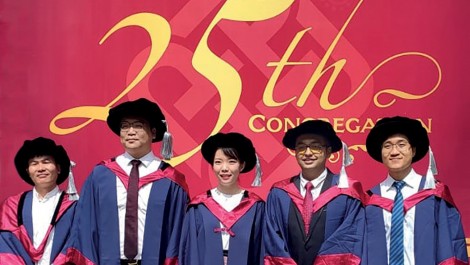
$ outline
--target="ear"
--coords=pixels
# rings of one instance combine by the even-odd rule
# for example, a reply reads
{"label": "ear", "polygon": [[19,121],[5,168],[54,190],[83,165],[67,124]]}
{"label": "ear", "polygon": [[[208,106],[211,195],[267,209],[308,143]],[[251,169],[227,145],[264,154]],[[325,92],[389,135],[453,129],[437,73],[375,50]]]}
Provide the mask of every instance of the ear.
{"label": "ear", "polygon": [[29,168],[28,166],[25,170],[30,179],[33,179],[34,178],[34,174],[31,174],[29,170]]}
{"label": "ear", "polygon": [[331,156],[332,152],[332,148],[333,147],[329,146],[326,148],[326,156],[329,157]]}
{"label": "ear", "polygon": [[245,166],[245,162],[241,162],[243,163],[240,163],[240,171],[244,171],[243,170]]}
{"label": "ear", "polygon": [[152,139],[156,139],[156,135],[157,131],[156,128],[152,128],[151,131],[152,135]]}
{"label": "ear", "polygon": [[416,154],[416,147],[412,147],[412,156],[413,158]]}

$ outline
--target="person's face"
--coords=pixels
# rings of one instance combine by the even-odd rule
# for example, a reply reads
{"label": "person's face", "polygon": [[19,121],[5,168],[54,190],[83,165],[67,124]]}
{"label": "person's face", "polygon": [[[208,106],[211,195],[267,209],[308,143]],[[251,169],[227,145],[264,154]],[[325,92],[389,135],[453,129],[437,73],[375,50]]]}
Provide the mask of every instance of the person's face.
{"label": "person's face", "polygon": [[218,149],[215,154],[214,158],[213,167],[213,171],[218,180],[219,185],[229,187],[233,187],[234,185],[238,185],[238,179],[240,172],[244,169],[244,164],[239,162],[239,160],[226,156],[221,149]]}
{"label": "person's face", "polygon": [[139,158],[147,154],[151,149],[152,140],[156,136],[156,132],[155,128],[151,129],[149,123],[141,119],[135,118],[123,118],[121,122],[120,139],[121,143],[126,151],[135,158]]}
{"label": "person's face", "polygon": [[383,164],[387,167],[388,171],[393,173],[396,172],[401,172],[407,170],[411,168],[412,160],[415,154],[416,149],[410,145],[408,138],[405,136],[400,134],[396,134],[388,138],[382,145],[382,160]]}
{"label": "person's face", "polygon": [[60,172],[60,167],[56,163],[52,156],[40,156],[29,159],[27,171],[29,175],[36,187],[45,188],[52,188],[56,186],[57,179]]}
{"label": "person's face", "polygon": [[317,170],[323,170],[326,164],[326,160],[330,157],[331,153],[331,147],[328,147],[326,139],[322,136],[314,134],[304,134],[299,136],[296,140],[295,151],[295,156],[300,167],[304,170],[314,169]]}

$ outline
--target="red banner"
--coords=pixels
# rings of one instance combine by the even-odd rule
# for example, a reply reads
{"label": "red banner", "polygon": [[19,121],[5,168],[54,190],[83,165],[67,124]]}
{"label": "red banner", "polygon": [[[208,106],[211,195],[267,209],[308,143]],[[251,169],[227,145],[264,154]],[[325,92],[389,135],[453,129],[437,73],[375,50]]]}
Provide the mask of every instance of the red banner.
{"label": "red banner", "polygon": [[[264,197],[274,182],[297,174],[300,170],[294,158],[280,143],[286,130],[307,119],[324,119],[330,121],[354,157],[354,164],[348,168],[348,176],[360,180],[367,189],[386,177],[385,167],[372,160],[365,151],[365,137],[380,117],[402,115],[420,119],[428,131],[439,172],[437,178],[448,184],[463,216],[466,231],[470,226],[469,192],[470,182],[466,176],[465,155],[470,146],[466,133],[470,130],[467,114],[470,55],[467,51],[470,44],[468,13],[470,2],[463,0],[448,1],[428,0],[385,0],[363,1],[338,0],[218,1],[88,1],[3,1],[0,5],[0,100],[1,130],[0,200],[29,188],[17,175],[12,159],[24,140],[42,136],[49,137],[65,147],[73,161],[77,163],[74,173],[79,188],[94,165],[100,161],[124,152],[117,138],[107,127],[105,121],[109,108],[123,101],[146,97],[158,103],[163,109],[174,137],[176,157],[169,161],[186,175],[192,197],[216,184],[216,179],[199,152],[200,145],[209,135],[219,132],[237,131],[245,134],[253,140],[263,168],[263,186],[253,190]],[[337,173],[341,160],[337,154],[330,159],[329,167]],[[416,171],[425,175],[428,164],[427,157],[416,164]],[[248,188],[254,174],[242,175],[242,184]]]}

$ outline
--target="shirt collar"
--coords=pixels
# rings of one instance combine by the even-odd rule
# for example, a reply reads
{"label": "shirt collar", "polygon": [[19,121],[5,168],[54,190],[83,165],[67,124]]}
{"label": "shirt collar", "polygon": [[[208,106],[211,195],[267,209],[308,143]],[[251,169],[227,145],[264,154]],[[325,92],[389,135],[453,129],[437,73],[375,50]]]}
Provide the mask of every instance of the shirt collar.
{"label": "shirt collar", "polygon": [[[411,170],[409,173],[403,180],[405,182],[405,186],[407,186],[414,189],[414,188],[419,186],[421,180],[421,176],[417,174],[414,170],[415,169],[411,169]],[[393,179],[389,174],[386,179],[383,183],[383,185],[386,189],[388,191],[391,189],[393,184],[393,183],[397,180]]]}
{"label": "shirt collar", "polygon": [[[316,178],[309,182],[313,183],[312,184],[314,188],[318,187],[325,179],[327,175],[327,169],[325,168],[323,172]],[[305,186],[309,181],[304,178],[301,172],[300,175],[300,185],[301,187],[305,187]]]}
{"label": "shirt collar", "polygon": [[33,197],[39,201],[46,201],[51,198],[58,194],[59,192],[59,187],[56,185],[53,190],[52,190],[45,195],[45,196],[41,198],[40,194],[37,191],[35,187],[33,190]]}
{"label": "shirt collar", "polygon": [[[160,161],[160,159],[154,155],[153,151],[151,151],[139,159],[137,160],[140,160],[143,166],[148,167],[152,161],[156,161],[154,160]],[[130,165],[131,161],[137,158],[132,157],[129,153],[125,152],[123,155],[124,161],[125,164]]]}

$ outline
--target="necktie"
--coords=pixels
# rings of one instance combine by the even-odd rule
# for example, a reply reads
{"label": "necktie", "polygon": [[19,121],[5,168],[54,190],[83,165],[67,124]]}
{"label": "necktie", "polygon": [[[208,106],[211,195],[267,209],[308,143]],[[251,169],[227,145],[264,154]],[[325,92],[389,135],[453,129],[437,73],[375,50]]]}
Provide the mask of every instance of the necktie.
{"label": "necktie", "polygon": [[396,181],[393,185],[396,189],[396,195],[394,201],[394,205],[392,211],[391,227],[390,248],[390,256],[389,265],[404,265],[404,243],[403,235],[404,217],[403,196],[401,190],[406,183],[403,181]]}
{"label": "necktie", "polygon": [[131,160],[132,167],[128,184],[125,223],[124,251],[124,255],[130,260],[132,260],[137,256],[138,234],[137,226],[138,220],[138,193],[139,173],[138,168],[141,162],[140,160]]}
{"label": "necktie", "polygon": [[313,185],[311,182],[307,182],[305,186],[306,192],[304,199],[303,205],[304,211],[303,210],[304,216],[303,215],[304,220],[304,224],[305,234],[308,235],[311,218],[312,213],[313,209],[313,200],[312,193]]}

